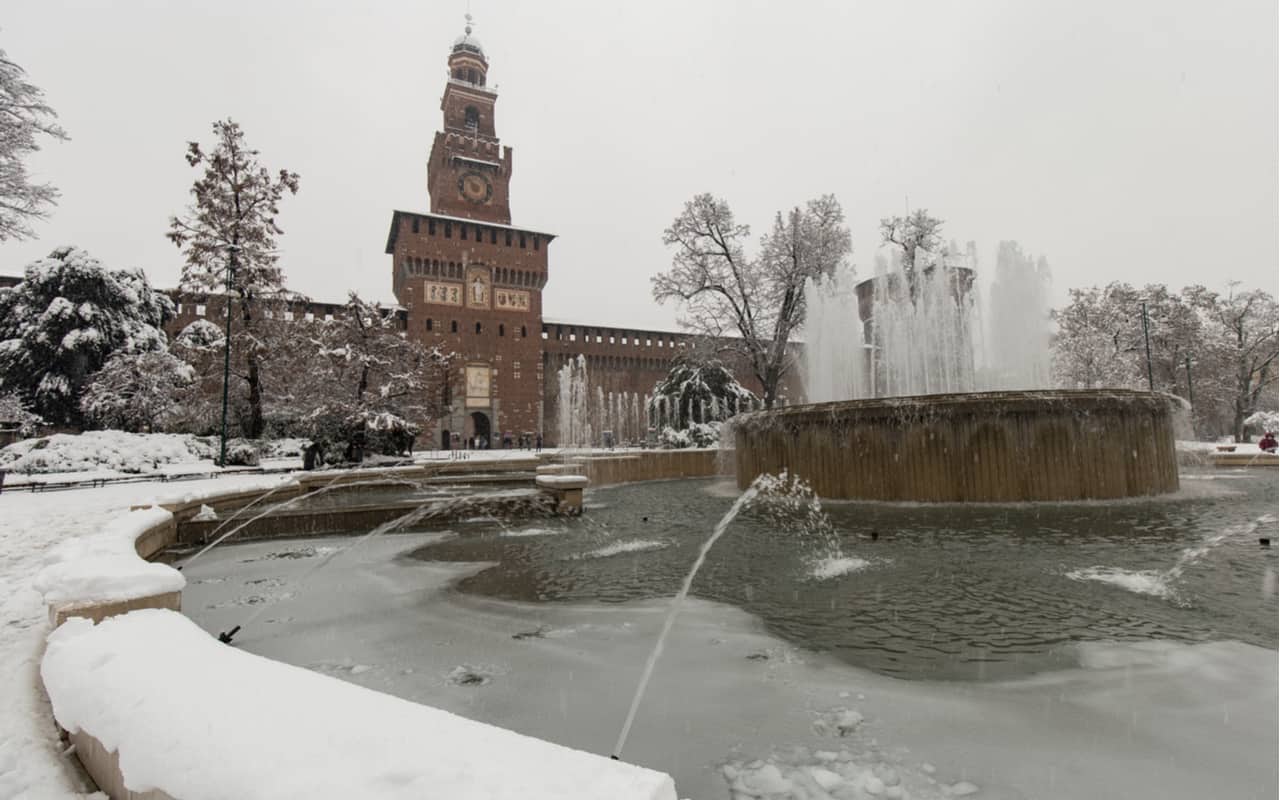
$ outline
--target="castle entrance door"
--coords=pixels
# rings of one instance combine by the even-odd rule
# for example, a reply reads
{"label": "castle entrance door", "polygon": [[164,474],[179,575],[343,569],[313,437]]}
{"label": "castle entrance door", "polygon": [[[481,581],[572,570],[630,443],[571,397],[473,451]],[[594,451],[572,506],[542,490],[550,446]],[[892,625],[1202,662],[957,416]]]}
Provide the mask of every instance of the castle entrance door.
{"label": "castle entrance door", "polygon": [[476,411],[471,414],[474,435],[481,441],[480,447],[485,447],[491,444],[491,428],[489,418],[485,413]]}

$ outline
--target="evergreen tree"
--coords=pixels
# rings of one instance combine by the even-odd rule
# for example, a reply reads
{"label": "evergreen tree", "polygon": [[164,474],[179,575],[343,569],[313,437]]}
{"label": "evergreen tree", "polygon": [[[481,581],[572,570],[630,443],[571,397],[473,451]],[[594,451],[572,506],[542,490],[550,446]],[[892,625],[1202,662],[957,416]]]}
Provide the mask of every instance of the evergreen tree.
{"label": "evergreen tree", "polygon": [[52,423],[77,425],[81,420],[79,397],[90,376],[118,351],[135,353],[167,349],[163,325],[175,313],[171,300],[152,289],[142,271],[111,271],[79,248],[63,247],[26,267],[24,280],[10,291],[0,292],[0,392],[16,392],[30,408]]}

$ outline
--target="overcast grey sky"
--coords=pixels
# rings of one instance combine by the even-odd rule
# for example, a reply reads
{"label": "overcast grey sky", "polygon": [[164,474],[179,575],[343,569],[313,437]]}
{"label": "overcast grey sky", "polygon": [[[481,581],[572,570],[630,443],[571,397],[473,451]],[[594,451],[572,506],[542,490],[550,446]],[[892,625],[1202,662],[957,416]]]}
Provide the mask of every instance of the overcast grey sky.
{"label": "overcast grey sky", "polygon": [[[837,194],[849,220],[859,272],[871,273],[878,218],[920,206],[945,219],[948,238],[977,241],[986,267],[1003,238],[1050,259],[1059,300],[1073,287],[1119,280],[1221,286],[1230,278],[1275,292],[1278,260],[1277,7],[1275,0],[819,2],[471,2],[497,90],[497,132],[514,150],[513,223],[556,233],[544,310],[546,317],[657,327],[674,326],[675,310],[652,303],[648,278],[670,264],[660,235],[689,197],[704,190],[724,197],[756,234],[766,231],[775,212],[827,192]],[[425,161],[436,129],[448,47],[461,30],[467,2],[82,2],[10,0],[0,21],[0,45],[43,88],[73,140],[46,146],[30,167],[63,191],[61,203],[34,242],[0,244],[0,272],[13,273],[59,244],[78,244],[112,267],[142,266],[159,286],[175,284],[181,255],[164,237],[168,216],[184,209],[196,172],[182,159],[187,140],[211,141],[210,122],[229,116],[240,122],[267,165],[301,173],[301,192],[283,202],[282,264],[292,287],[320,299],[342,299],[349,287],[373,298],[391,301],[390,258],[383,251],[392,209],[427,211]]]}

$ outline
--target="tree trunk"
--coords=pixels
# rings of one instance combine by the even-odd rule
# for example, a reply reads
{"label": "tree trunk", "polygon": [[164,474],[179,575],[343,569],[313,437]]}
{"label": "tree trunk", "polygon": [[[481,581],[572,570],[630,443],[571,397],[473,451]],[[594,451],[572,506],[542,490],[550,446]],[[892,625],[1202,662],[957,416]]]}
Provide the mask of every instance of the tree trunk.
{"label": "tree trunk", "polygon": [[1234,438],[1237,443],[1247,443],[1244,430],[1244,421],[1247,416],[1244,411],[1237,405],[1235,409],[1233,423]]}
{"label": "tree trunk", "polygon": [[254,439],[261,438],[264,428],[262,401],[262,391],[259,364],[256,354],[250,352],[247,357],[249,393],[248,397],[250,417],[247,438]]}

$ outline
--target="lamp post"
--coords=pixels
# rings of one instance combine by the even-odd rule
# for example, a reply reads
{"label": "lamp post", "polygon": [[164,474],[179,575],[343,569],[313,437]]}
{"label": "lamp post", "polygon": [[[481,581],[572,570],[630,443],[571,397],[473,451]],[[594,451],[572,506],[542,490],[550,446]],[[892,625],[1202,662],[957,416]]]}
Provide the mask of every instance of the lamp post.
{"label": "lamp post", "polygon": [[229,372],[232,317],[232,300],[234,292],[234,285],[238,245],[234,243],[228,247],[229,253],[226,284],[224,297],[226,305],[226,316],[224,346],[224,369],[222,399],[219,466],[225,468],[226,464],[228,402]]}
{"label": "lamp post", "polygon": [[1141,314],[1146,354],[1149,391],[1154,391],[1154,387],[1149,336],[1149,329],[1147,308],[1147,304],[1144,300],[1141,304]]}

